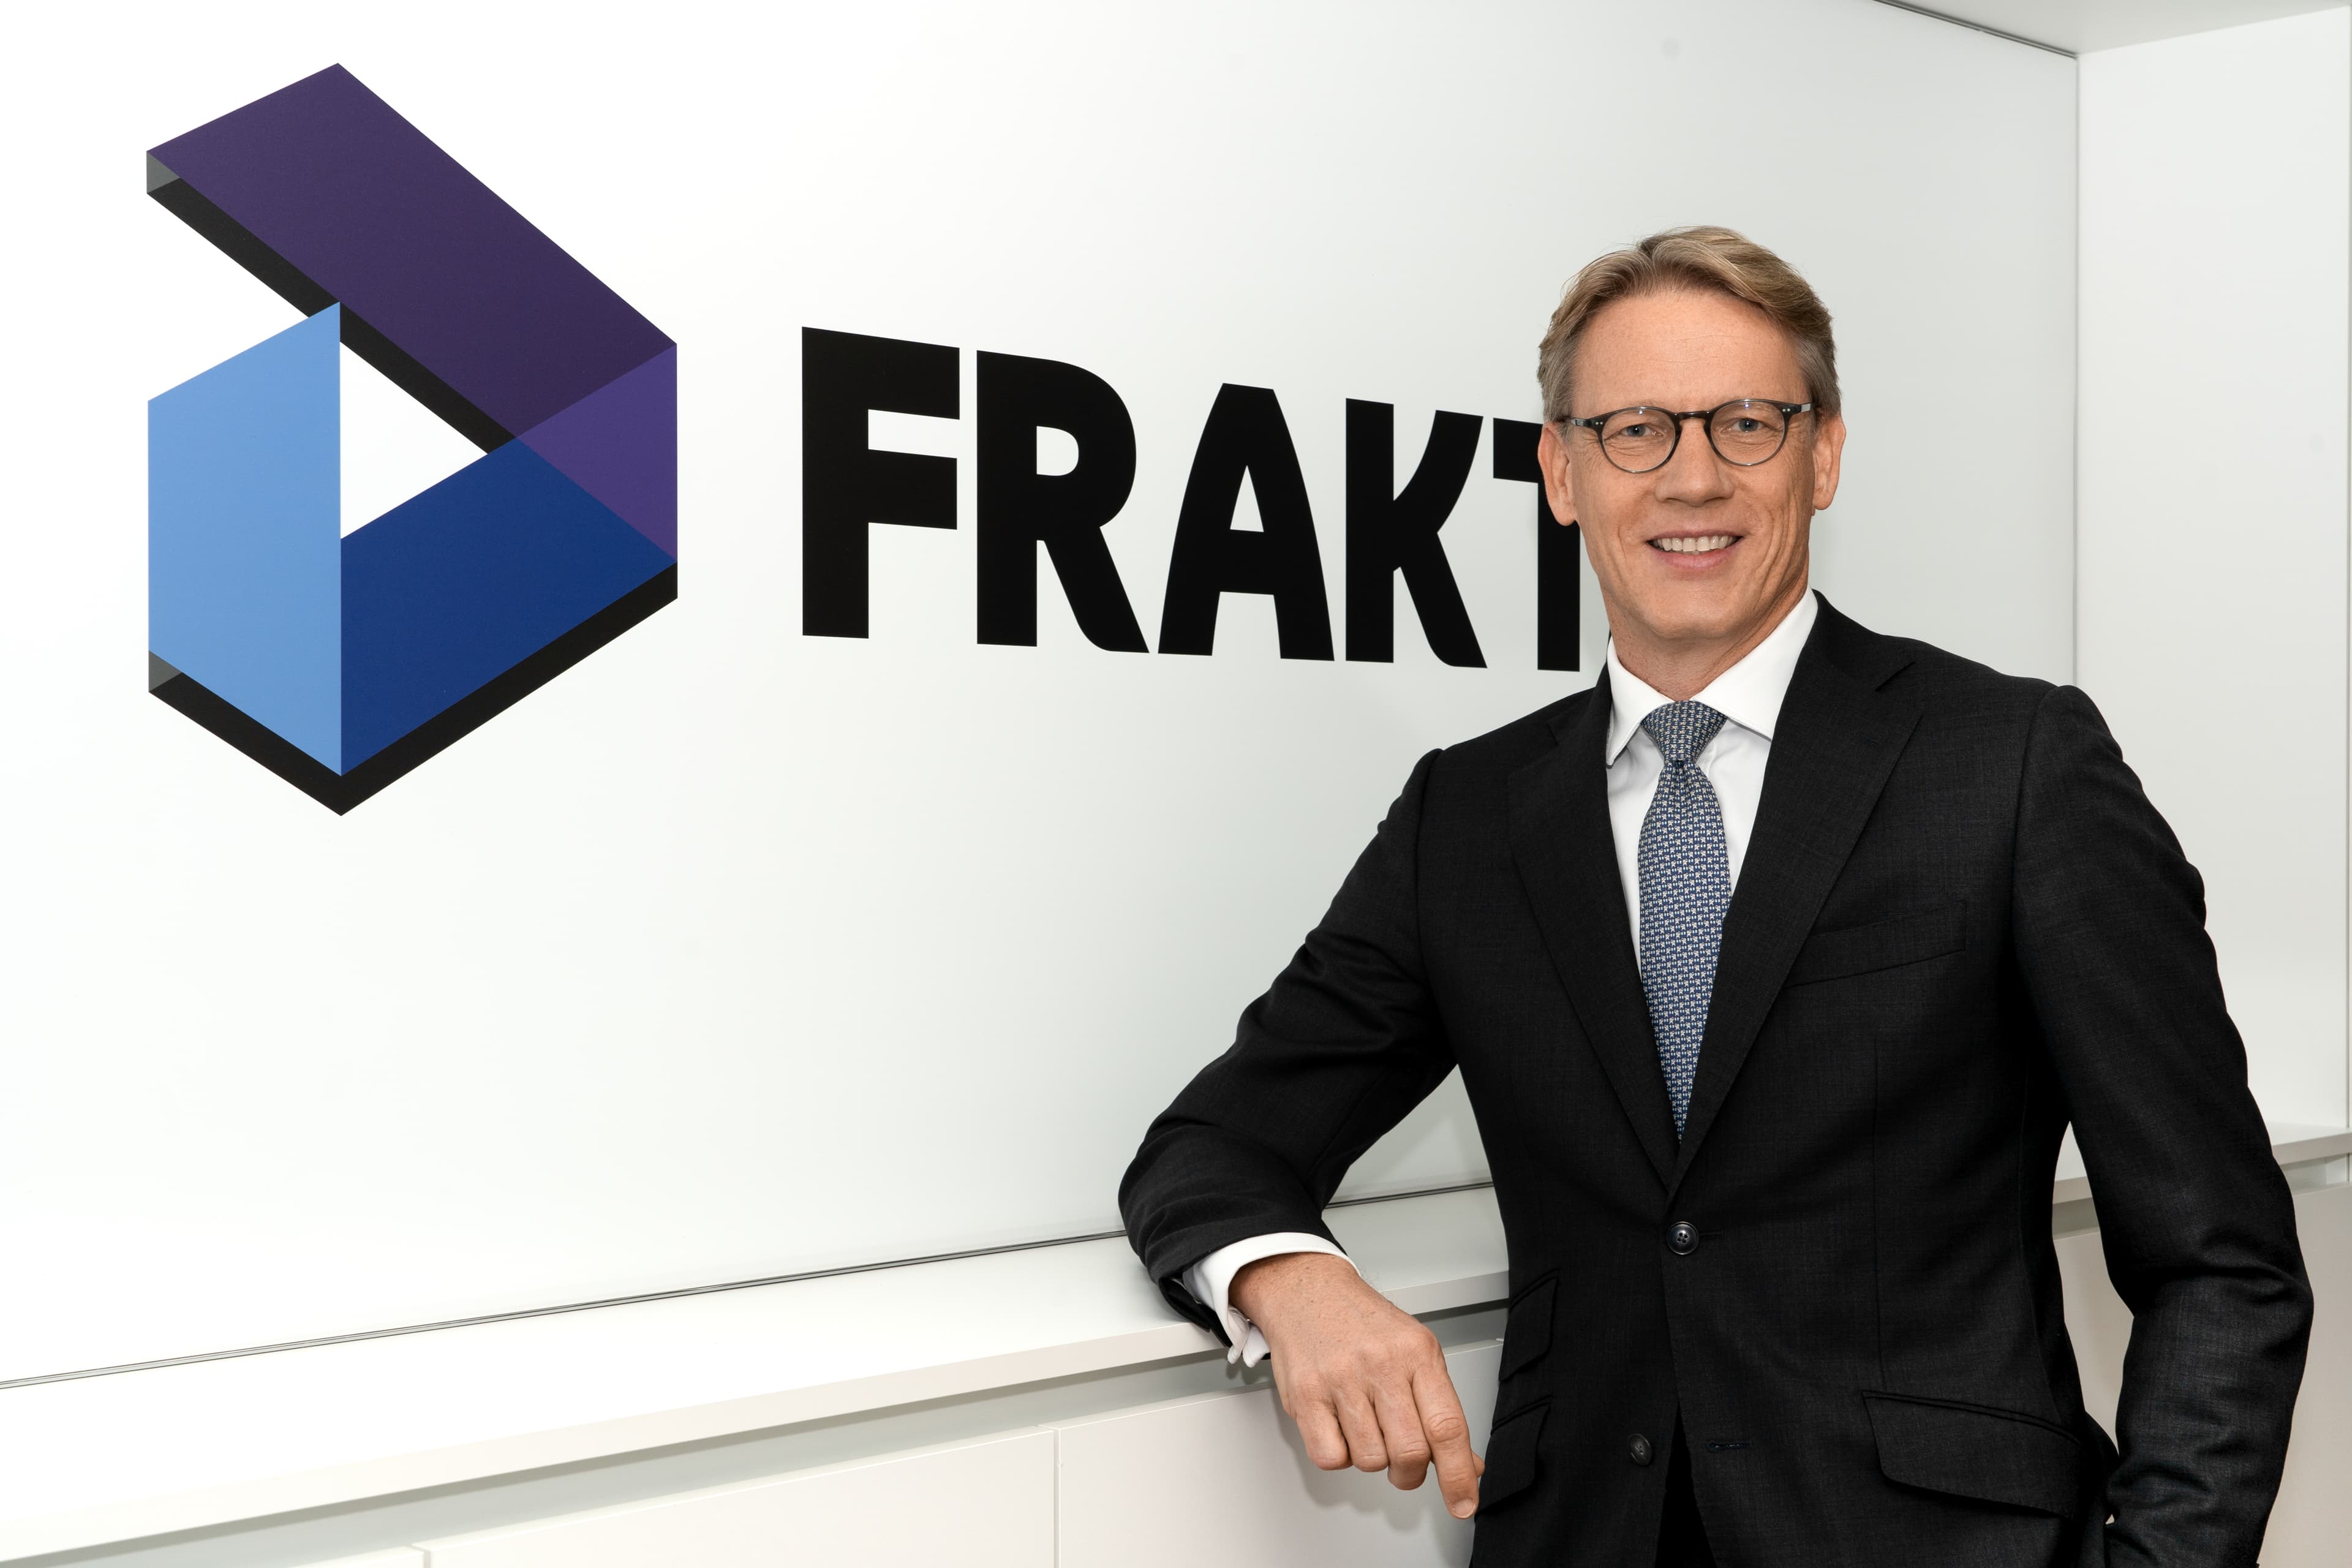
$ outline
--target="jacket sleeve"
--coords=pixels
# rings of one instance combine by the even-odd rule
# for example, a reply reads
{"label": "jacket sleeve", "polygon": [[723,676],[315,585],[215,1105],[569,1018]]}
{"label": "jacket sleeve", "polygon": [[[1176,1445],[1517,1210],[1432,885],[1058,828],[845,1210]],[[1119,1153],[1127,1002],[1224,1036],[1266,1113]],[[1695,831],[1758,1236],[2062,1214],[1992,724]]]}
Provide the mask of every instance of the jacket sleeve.
{"label": "jacket sleeve", "polygon": [[2017,826],[2013,921],[2016,960],[2067,1101],[2090,1181],[2109,1276],[2134,1316],[2117,1415],[2120,1459],[2108,1485],[2107,1562],[2120,1566],[2253,1563],[2280,1479],[2313,1311],[2289,1194],[2247,1084],[2244,1047],[2227,1013],[2212,946],[2204,930],[2203,882],[2144,793],[2090,700],[2074,688],[2055,688],[2040,704],[2027,745]]}
{"label": "jacket sleeve", "polygon": [[1177,1309],[1204,1327],[1223,1331],[1180,1281],[1184,1269],[1220,1247],[1271,1232],[1302,1232],[1330,1238],[1321,1213],[1353,1161],[1441,1082],[1454,1065],[1422,966],[1415,868],[1421,816],[1438,752],[1424,756],[1320,921],[1268,990],[1243,1013],[1234,1045],[1201,1071],[1150,1128],[1120,1185],[1120,1207],[1127,1231],[1145,1267]]}

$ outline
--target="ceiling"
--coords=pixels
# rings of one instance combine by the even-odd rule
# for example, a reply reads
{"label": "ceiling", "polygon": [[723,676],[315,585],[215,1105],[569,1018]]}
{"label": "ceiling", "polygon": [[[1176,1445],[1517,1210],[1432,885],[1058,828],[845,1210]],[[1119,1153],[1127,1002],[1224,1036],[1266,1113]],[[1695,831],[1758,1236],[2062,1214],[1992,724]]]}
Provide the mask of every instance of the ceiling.
{"label": "ceiling", "polygon": [[1891,4],[1968,23],[2074,54],[2344,6],[2352,0],[1885,0]]}

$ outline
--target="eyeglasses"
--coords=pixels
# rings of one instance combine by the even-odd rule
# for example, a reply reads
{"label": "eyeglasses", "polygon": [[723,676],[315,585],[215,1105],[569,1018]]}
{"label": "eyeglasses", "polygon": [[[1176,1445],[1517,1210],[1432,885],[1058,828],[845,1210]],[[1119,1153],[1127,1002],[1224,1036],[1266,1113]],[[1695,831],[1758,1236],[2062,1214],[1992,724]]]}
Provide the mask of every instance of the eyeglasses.
{"label": "eyeglasses", "polygon": [[1636,474],[1652,471],[1670,461],[1677,449],[1684,421],[1703,421],[1710,446],[1726,462],[1749,468],[1770,460],[1784,445],[1792,417],[1813,409],[1812,403],[1789,404],[1770,400],[1738,399],[1706,411],[1674,412],[1644,406],[1624,408],[1589,418],[1565,417],[1559,423],[1593,431],[1605,458],[1622,471]]}

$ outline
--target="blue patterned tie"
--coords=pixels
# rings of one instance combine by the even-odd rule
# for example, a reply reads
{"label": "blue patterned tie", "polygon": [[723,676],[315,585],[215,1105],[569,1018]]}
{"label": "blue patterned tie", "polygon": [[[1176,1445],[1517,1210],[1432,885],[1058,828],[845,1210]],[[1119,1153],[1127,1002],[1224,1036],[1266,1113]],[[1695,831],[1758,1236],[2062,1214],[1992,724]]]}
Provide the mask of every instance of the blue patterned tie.
{"label": "blue patterned tie", "polygon": [[1660,781],[1643,825],[1638,848],[1642,978],[1678,1137],[1685,1128],[1719,953],[1722,923],[1732,894],[1721,808],[1710,782],[1694,760],[1727,722],[1724,714],[1696,701],[1661,705],[1641,721],[1665,760]]}

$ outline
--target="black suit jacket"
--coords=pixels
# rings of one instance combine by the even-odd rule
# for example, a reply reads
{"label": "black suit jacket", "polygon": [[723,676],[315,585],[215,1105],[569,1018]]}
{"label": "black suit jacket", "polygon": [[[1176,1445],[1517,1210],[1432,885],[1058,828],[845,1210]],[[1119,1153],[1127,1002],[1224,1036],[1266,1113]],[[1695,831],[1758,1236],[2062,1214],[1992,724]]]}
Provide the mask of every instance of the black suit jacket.
{"label": "black suit jacket", "polygon": [[[1320,1213],[1352,1161],[1457,1066],[1477,1116],[1508,1241],[1512,1292],[1475,1550],[1482,1567],[1650,1563],[1673,1431],[1684,1424],[1701,1510],[1719,1559],[1747,1568],[1902,1564],[2252,1564],[2278,1482],[2311,1315],[2291,1202],[2254,1104],[2203,924],[2202,886],[2084,695],[1867,631],[1823,604],[1779,717],[1753,836],[1729,910],[1685,1135],[1677,1142],[1633,950],[1605,805],[1606,682],[1484,737],[1424,757],[1318,929],[1241,1022],[1238,1038],[1152,1125],[1121,1189],[1138,1253],[1180,1309],[1208,1324],[1177,1277],[1215,1247],[1265,1231],[1327,1232]],[[2116,1447],[2084,1412],[2050,1228],[2054,1159],[2070,1120],[2088,1165],[2110,1276],[2135,1315]]]}

